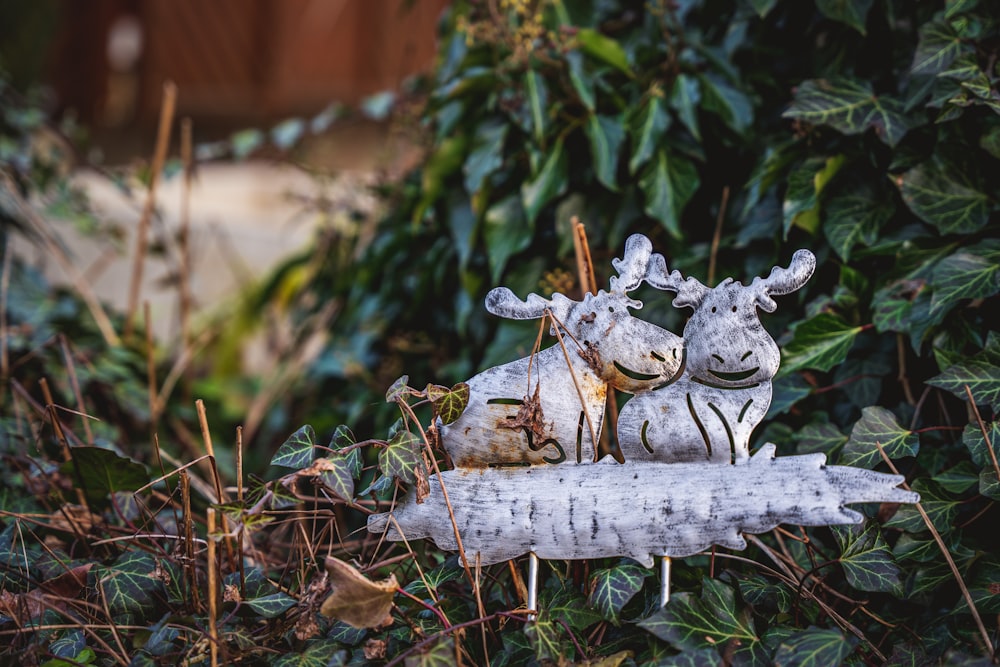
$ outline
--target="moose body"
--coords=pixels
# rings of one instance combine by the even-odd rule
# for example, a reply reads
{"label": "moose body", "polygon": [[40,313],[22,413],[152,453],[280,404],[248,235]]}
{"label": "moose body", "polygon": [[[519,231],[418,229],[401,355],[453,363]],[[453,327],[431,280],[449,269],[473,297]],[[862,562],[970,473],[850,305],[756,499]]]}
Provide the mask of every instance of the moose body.
{"label": "moose body", "polygon": [[680,370],[683,353],[681,339],[669,331],[631,316],[629,308],[641,308],[642,303],[629,298],[626,293],[637,288],[646,277],[652,248],[647,238],[635,234],[627,240],[624,259],[612,262],[620,276],[611,279],[610,291],[587,295],[579,302],[556,293],[550,300],[531,293],[523,302],[507,288],[496,288],[487,295],[486,306],[491,313],[509,319],[550,319],[558,343],[534,355],[492,368],[470,379],[470,400],[464,414],[452,424],[439,426],[442,443],[457,468],[591,462],[596,459],[609,386],[633,394],[673,381]]}
{"label": "moose body", "polygon": [[654,287],[678,292],[672,304],[677,307],[691,306],[695,311],[684,327],[685,367],[680,377],[672,384],[639,394],[626,403],[620,414],[618,430],[619,445],[626,460],[635,461],[745,463],[749,457],[749,439],[753,430],[766,414],[772,396],[771,381],[779,367],[780,351],[759,320],[757,308],[773,313],[777,306],[769,295],[791,293],[806,283],[815,268],[815,257],[808,250],[798,250],[788,269],[776,267],[767,278],[756,278],[748,287],[730,279],[711,289],[692,278],[683,279],[677,270],[668,275],[662,255],[652,255],[646,281]]}

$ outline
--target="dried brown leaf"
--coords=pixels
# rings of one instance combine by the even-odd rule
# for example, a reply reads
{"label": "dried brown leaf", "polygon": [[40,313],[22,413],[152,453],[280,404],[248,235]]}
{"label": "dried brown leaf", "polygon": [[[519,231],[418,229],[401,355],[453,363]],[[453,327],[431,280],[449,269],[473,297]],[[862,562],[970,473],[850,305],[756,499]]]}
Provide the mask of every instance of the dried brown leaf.
{"label": "dried brown leaf", "polygon": [[371,628],[381,626],[389,615],[393,598],[399,587],[394,575],[378,583],[370,580],[349,564],[334,558],[327,558],[325,564],[332,588],[332,593],[324,602],[320,610],[323,615],[340,620],[356,628]]}

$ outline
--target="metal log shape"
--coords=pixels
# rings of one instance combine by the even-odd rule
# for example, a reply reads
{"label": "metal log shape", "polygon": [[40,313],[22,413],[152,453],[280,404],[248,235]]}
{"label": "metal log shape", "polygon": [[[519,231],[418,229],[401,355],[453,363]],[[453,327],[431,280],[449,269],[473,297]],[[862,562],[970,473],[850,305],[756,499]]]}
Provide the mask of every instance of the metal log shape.
{"label": "metal log shape", "polygon": [[[448,492],[466,553],[487,565],[532,552],[545,559],[575,559],[628,556],[650,568],[657,556],[684,557],[704,550],[714,544],[738,550],[747,546],[742,535],[765,532],[782,523],[813,525],[860,523],[864,516],[844,505],[865,502],[915,503],[920,499],[916,493],[897,488],[903,477],[848,467],[826,465],[823,453],[774,458],[775,445],[765,445],[742,465],[646,462],[618,464],[608,457],[595,465],[568,464],[512,469],[451,470],[440,473]],[[417,505],[413,492],[391,513],[370,516],[367,529],[372,532],[386,531],[389,540],[430,537],[441,549],[457,550],[453,526],[436,480],[430,481],[431,495]]]}

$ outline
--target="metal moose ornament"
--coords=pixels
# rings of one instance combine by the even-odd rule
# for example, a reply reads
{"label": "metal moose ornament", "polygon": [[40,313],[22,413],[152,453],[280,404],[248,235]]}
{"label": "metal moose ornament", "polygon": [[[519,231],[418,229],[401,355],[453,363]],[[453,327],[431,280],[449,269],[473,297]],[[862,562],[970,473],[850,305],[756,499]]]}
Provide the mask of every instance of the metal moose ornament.
{"label": "metal moose ornament", "polygon": [[[531,294],[523,302],[505,287],[490,291],[485,305],[492,314],[511,319],[549,318],[558,343],[539,353],[483,372],[470,380],[470,404],[458,421],[440,428],[441,442],[457,468],[440,473],[453,509],[454,525],[437,483],[421,504],[413,491],[391,512],[369,517],[368,529],[394,540],[430,537],[442,549],[457,550],[456,528],[467,555],[485,565],[531,553],[532,575],[537,571],[537,559],[575,559],[628,556],[650,568],[659,556],[664,568],[663,602],[668,598],[669,558],[693,555],[713,545],[742,550],[747,545],[742,535],[769,531],[779,524],[818,525],[860,523],[864,516],[844,505],[865,502],[915,503],[919,495],[896,487],[903,477],[826,463],[823,453],[775,458],[775,445],[767,443],[750,455],[749,436],[767,412],[781,353],[759,320],[757,310],[775,311],[774,297],[802,288],[815,269],[815,257],[807,250],[796,251],[788,268],[777,267],[745,286],[729,278],[713,289],[668,268],[644,235],[628,238],[623,259],[612,262],[618,274],[605,290],[576,302],[556,293],[550,300]],[[631,315],[643,305],[627,296],[643,283],[677,293],[672,305],[694,309],[681,337]],[[597,457],[608,386],[634,395],[620,411],[617,436],[625,462]],[[529,582],[529,608],[534,609],[534,575]]]}

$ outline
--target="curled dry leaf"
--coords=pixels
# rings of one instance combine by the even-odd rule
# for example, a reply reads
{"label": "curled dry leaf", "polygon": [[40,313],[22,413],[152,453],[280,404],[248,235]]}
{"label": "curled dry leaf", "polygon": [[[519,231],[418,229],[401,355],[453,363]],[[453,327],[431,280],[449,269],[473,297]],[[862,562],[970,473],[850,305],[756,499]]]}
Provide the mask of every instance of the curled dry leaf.
{"label": "curled dry leaf", "polygon": [[356,628],[371,628],[383,625],[389,616],[393,598],[399,587],[394,574],[379,583],[370,580],[349,564],[334,558],[327,558],[325,564],[333,592],[324,602],[320,610],[323,615],[340,620]]}

